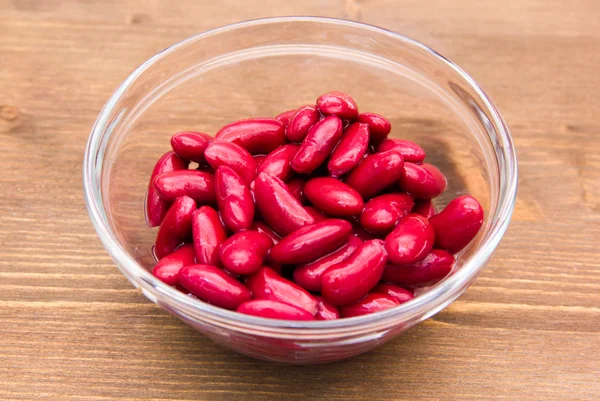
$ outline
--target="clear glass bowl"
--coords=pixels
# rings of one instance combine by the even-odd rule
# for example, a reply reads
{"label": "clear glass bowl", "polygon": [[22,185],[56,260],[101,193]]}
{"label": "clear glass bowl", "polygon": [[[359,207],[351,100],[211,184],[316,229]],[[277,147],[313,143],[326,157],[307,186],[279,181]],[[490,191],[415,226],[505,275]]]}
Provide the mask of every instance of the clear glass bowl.
{"label": "clear glass bowl", "polygon": [[[485,266],[508,226],[515,200],[517,183],[517,164],[510,134],[496,107],[476,83],[456,65],[420,43],[392,32],[371,26],[342,20],[292,17],[256,20],[222,27],[187,39],[160,52],[134,71],[109,99],[93,127],[85,155],[83,174],[86,200],[89,214],[101,240],[120,270],[146,297],[218,343],[252,357],[290,363],[322,363],[346,358],[375,348],[443,309],[464,292]],[[390,120],[393,128],[391,136],[416,141],[424,147],[431,162],[438,165],[449,179],[448,190],[435,202],[439,208],[458,195],[468,193],[479,199],[486,211],[485,223],[477,238],[460,255],[452,274],[408,303],[376,314],[334,321],[294,322],[253,317],[214,307],[184,294],[154,278],[149,272],[154,263],[151,248],[156,231],[147,227],[144,217],[144,200],[148,180],[155,162],[169,147],[170,136],[177,131],[196,130],[214,134],[221,126],[238,119],[254,116],[274,116],[285,110],[315,102],[317,96],[331,90],[347,92],[357,100],[360,110],[380,113]]]}

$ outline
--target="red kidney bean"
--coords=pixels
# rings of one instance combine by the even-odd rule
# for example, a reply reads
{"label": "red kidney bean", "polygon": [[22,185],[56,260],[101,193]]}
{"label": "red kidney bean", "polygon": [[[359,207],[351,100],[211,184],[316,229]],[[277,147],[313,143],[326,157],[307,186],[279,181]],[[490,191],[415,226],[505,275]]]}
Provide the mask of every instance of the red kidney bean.
{"label": "red kidney bean", "polygon": [[305,106],[300,108],[290,120],[286,130],[286,137],[291,142],[301,142],[306,136],[310,128],[319,121],[320,114],[314,106]]}
{"label": "red kidney bean", "polygon": [[205,162],[204,153],[211,142],[212,138],[210,135],[200,132],[183,131],[175,134],[171,139],[171,145],[176,154],[185,160],[189,160],[194,162],[201,163]]}
{"label": "red kidney bean", "polygon": [[328,219],[328,217],[316,208],[312,206],[304,206],[304,208],[313,218],[315,222],[320,222],[324,220]]}
{"label": "red kidney bean", "polygon": [[300,204],[307,204],[306,199],[303,193],[303,189],[306,182],[303,178],[297,178],[293,179],[286,183],[291,194],[297,199]]}
{"label": "red kidney bean", "polygon": [[224,241],[220,249],[220,258],[221,262],[226,269],[235,274],[242,275],[246,275],[253,274],[261,268],[273,244],[273,242],[268,235],[257,231],[247,230],[235,234]]}
{"label": "red kidney bean", "polygon": [[405,288],[389,283],[381,283],[373,288],[372,292],[387,295],[393,298],[400,304],[404,303],[414,298],[414,290]]}
{"label": "red kidney bean", "polygon": [[168,285],[175,286],[179,283],[179,272],[184,266],[195,264],[195,257],[194,246],[191,244],[187,244],[180,247],[172,253],[162,258],[154,267],[152,271],[153,275]]}
{"label": "red kidney bean", "polygon": [[202,204],[212,204],[215,202],[214,179],[213,175],[202,171],[192,170],[176,170],[158,175],[153,182],[154,187],[161,198],[168,200],[173,200],[183,196],[187,196],[197,201]]}
{"label": "red kidney bean", "polygon": [[352,235],[364,241],[369,240],[373,238],[373,235],[369,233],[355,223],[353,227]]}
{"label": "red kidney bean", "polygon": [[307,311],[313,316],[316,314],[318,301],[310,294],[305,290],[296,284],[282,277],[268,267],[263,267],[251,276],[247,278],[246,285],[251,292],[253,299],[265,299],[282,302],[298,307]]}
{"label": "red kidney bean", "polygon": [[293,277],[294,281],[299,285],[309,291],[317,292],[321,292],[321,276],[328,268],[346,260],[351,255],[361,246],[363,242],[359,237],[351,236],[347,243],[334,252],[315,261],[307,264],[300,265],[294,270]]}
{"label": "red kidney bean", "polygon": [[161,223],[171,204],[170,202],[165,200],[160,197],[153,185],[154,178],[163,173],[164,173],[176,170],[183,170],[188,168],[188,162],[182,159],[173,152],[167,152],[159,159],[154,168],[150,178],[146,200],[146,221],[150,227],[156,227]]}
{"label": "red kidney bean", "polygon": [[367,199],[382,191],[397,180],[404,175],[404,163],[401,154],[393,149],[388,151],[373,154],[365,158],[348,176],[345,182],[359,192],[363,198]]}
{"label": "red kidney bean", "polygon": [[284,112],[276,116],[275,118],[280,121],[286,126],[288,125],[291,119],[296,113],[298,109],[293,109]]}
{"label": "red kidney bean", "polygon": [[267,156],[265,155],[255,155],[253,157],[256,163],[257,167],[257,168],[261,166]]}
{"label": "red kidney bean", "polygon": [[214,266],[199,264],[188,266],[181,269],[179,275],[180,284],[191,293],[201,300],[222,308],[234,310],[242,303],[250,300],[251,296],[250,292],[246,287],[224,271]]}
{"label": "red kidney bean", "polygon": [[315,297],[318,301],[317,308],[317,312],[315,316],[315,320],[332,320],[339,319],[340,315],[337,307],[328,303],[324,301],[322,297],[317,296]]}
{"label": "red kidney bean", "polygon": [[232,168],[223,165],[218,168],[215,175],[215,189],[217,202],[222,220],[226,227],[233,232],[237,232],[251,227],[254,217],[254,202],[251,191],[245,184],[242,179]]}
{"label": "red kidney bean", "polygon": [[192,215],[196,208],[196,203],[191,197],[183,196],[175,200],[165,216],[157,234],[154,250],[156,255],[159,260],[171,253],[191,235],[191,225]]}
{"label": "red kidney bean", "polygon": [[371,199],[366,203],[359,220],[362,227],[369,232],[377,234],[386,234],[392,231],[401,218],[408,214],[413,206],[414,202],[412,197],[405,194],[393,193],[391,194],[385,194],[377,196]]}
{"label": "red kidney bean", "polygon": [[384,294],[375,293],[371,293],[352,305],[343,306],[339,309],[341,317],[346,318],[375,313],[400,305],[394,298]]}
{"label": "red kidney bean", "polygon": [[383,280],[391,282],[395,284],[414,287],[423,287],[432,285],[438,282],[448,275],[452,269],[455,259],[451,254],[443,250],[437,249],[433,249],[431,253],[422,260],[413,264],[400,266],[390,265],[386,267],[383,276]]}
{"label": "red kidney bean", "polygon": [[340,176],[350,171],[359,164],[367,152],[369,141],[369,129],[366,124],[358,123],[353,123],[344,130],[342,138],[333,152],[329,161],[327,167],[332,176]]}
{"label": "red kidney bean", "polygon": [[412,210],[412,213],[418,214],[428,219],[432,217],[437,213],[435,206],[432,201],[428,199],[429,200],[420,200],[416,202]]}
{"label": "red kidney bean", "polygon": [[414,214],[410,214],[401,220],[392,232],[385,238],[385,247],[388,254],[388,259],[395,264],[411,264],[423,259],[432,250],[434,243],[434,231],[428,220],[419,215]]}
{"label": "red kidney bean", "polygon": [[265,173],[278,178],[285,182],[289,180],[293,173],[291,166],[291,161],[299,149],[299,145],[293,144],[290,144],[279,147],[268,155],[265,158],[258,169],[258,174]]}
{"label": "red kidney bean", "polygon": [[435,232],[435,241],[436,247],[445,249],[452,253],[456,253],[466,247],[476,235],[482,226],[484,219],[484,213],[483,209],[477,200],[471,196],[465,195],[452,200],[441,212],[430,219],[430,222]]}
{"label": "red kidney bean", "polygon": [[352,97],[344,93],[335,91],[321,95],[317,100],[317,107],[322,114],[327,115],[335,115],[342,119],[350,120],[355,119],[358,115],[358,106]]}
{"label": "red kidney bean", "polygon": [[256,205],[264,220],[280,235],[287,235],[303,226],[313,224],[314,219],[304,208],[292,194],[284,183],[280,180],[265,173],[260,173],[255,182],[255,192]]}
{"label": "red kidney bean", "polygon": [[341,136],[343,125],[340,119],[335,116],[330,116],[323,119],[311,127],[300,147],[300,148],[292,160],[291,165],[296,172],[303,174],[312,172],[320,166],[333,151]]}
{"label": "red kidney bean", "polygon": [[271,118],[250,118],[231,123],[220,129],[216,135],[216,139],[220,141],[233,142],[239,145],[252,154],[266,154],[280,146],[285,144],[286,140],[285,135],[285,126],[280,120]]}
{"label": "red kidney bean", "polygon": [[293,320],[297,321],[314,320],[313,315],[306,311],[295,306],[280,302],[269,300],[264,300],[253,300],[245,302],[238,307],[236,311],[240,313],[266,318],[285,320]]}
{"label": "red kidney bean", "polygon": [[217,211],[208,206],[202,206],[193,213],[192,218],[192,230],[197,264],[219,265],[219,250],[222,243],[227,239],[227,235]]}
{"label": "red kidney bean", "polygon": [[328,177],[318,177],[310,180],[304,185],[303,192],[307,199],[316,207],[328,215],[339,217],[347,217],[359,215],[363,208],[364,203],[360,194],[348,185],[334,178]]}
{"label": "red kidney bean", "polygon": [[406,162],[417,163],[421,162],[425,159],[426,155],[425,151],[417,144],[413,142],[405,140],[393,139],[384,139],[377,147],[377,152],[382,152],[394,149],[401,153],[405,161]]}
{"label": "red kidney bean", "polygon": [[314,260],[334,250],[347,241],[352,229],[352,225],[347,221],[339,219],[328,219],[299,229],[286,236],[276,245],[271,249],[270,258],[277,263],[288,264],[301,263]]}
{"label": "red kidney bean", "polygon": [[253,230],[266,234],[272,240],[273,244],[277,244],[281,239],[281,237],[277,234],[265,223],[261,221],[254,221],[253,225],[252,226],[252,230]]}
{"label": "red kidney bean", "polygon": [[343,261],[330,267],[321,275],[321,283],[322,295],[326,301],[334,305],[347,305],[358,301],[365,295],[378,283],[382,276],[387,259],[383,241],[375,239],[364,242],[350,257]]}
{"label": "red kidney bean", "polygon": [[380,115],[373,113],[362,113],[358,115],[357,120],[358,122],[367,124],[369,129],[370,135],[370,139],[372,143],[378,143],[386,139],[389,134],[391,130],[391,123],[387,119]]}
{"label": "red kidney bean", "polygon": [[404,164],[404,174],[400,177],[399,184],[403,191],[407,192],[416,198],[423,199],[430,199],[439,195],[445,190],[447,183],[445,176],[433,165],[426,163],[419,165],[408,162]]}
{"label": "red kidney bean", "polygon": [[205,156],[207,161],[213,169],[217,170],[217,168],[224,165],[230,167],[238,173],[244,180],[248,184],[255,179],[257,167],[256,160],[243,148],[235,143],[221,142],[214,142],[205,150]]}

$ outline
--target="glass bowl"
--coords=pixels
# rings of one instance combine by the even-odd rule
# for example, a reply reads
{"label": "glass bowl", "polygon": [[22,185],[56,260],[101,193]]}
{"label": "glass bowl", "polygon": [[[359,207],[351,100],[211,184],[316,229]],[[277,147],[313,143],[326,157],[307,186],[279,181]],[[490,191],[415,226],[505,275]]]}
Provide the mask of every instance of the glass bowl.
{"label": "glass bowl", "polygon": [[[484,268],[508,226],[515,202],[517,182],[517,163],[509,131],[492,101],[466,73],[436,52],[413,40],[383,29],[349,21],[320,18],[294,17],[255,20],[227,26],[194,36],[164,50],[147,61],[131,74],[109,99],[99,115],[90,135],[84,162],[83,175],[87,208],[99,237],[120,270],[146,297],[218,343],[252,357],[274,361],[300,364],[330,362],[368,351],[390,340],[417,323],[439,312],[462,294]],[[314,103],[319,95],[332,90],[343,91],[353,96],[362,111],[376,112],[387,117],[392,123],[392,136],[415,141],[425,148],[430,162],[438,165],[448,178],[448,189],[436,202],[438,209],[458,195],[469,193],[481,201],[486,213],[484,225],[476,238],[459,256],[453,273],[406,304],[375,314],[333,321],[292,322],[243,315],[206,304],[163,283],[149,274],[154,262],[151,249],[156,231],[145,224],[144,199],[150,174],[157,159],[169,149],[169,137],[177,131],[196,130],[213,134],[222,126],[238,119],[255,116],[274,116],[285,110]]]}

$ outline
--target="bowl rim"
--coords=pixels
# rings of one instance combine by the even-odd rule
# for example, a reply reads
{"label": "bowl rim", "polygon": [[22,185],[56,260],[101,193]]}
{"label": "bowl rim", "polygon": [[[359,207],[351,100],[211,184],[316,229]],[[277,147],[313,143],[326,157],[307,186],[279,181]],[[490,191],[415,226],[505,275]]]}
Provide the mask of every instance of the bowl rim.
{"label": "bowl rim", "polygon": [[[168,47],[151,57],[130,74],[109,98],[94,123],[86,148],[83,164],[83,183],[86,206],[93,225],[102,243],[119,268],[133,273],[127,278],[136,277],[136,283],[147,297],[156,302],[156,294],[147,294],[139,279],[150,285],[153,290],[167,296],[181,308],[204,313],[219,321],[255,330],[267,329],[293,333],[305,332],[313,329],[319,333],[338,333],[349,329],[364,328],[390,321],[404,321],[413,316],[424,315],[428,317],[442,309],[461,294],[461,289],[479,274],[494,251],[508,227],[516,201],[518,170],[515,148],[508,127],[493,102],[475,81],[458,66],[437,52],[415,40],[386,29],[363,23],[334,18],[299,16],[263,18],[234,23],[206,31],[187,38]],[[124,249],[114,235],[105,215],[100,187],[94,182],[100,182],[102,159],[97,158],[99,152],[103,152],[104,135],[110,124],[109,118],[119,100],[135,80],[149,68],[167,55],[189,43],[206,37],[253,26],[288,22],[313,22],[346,26],[385,35],[425,51],[461,77],[479,97],[498,129],[496,133],[498,144],[493,145],[497,158],[501,156],[500,183],[502,189],[496,209],[496,222],[478,248],[464,262],[461,268],[437,284],[431,290],[399,306],[373,314],[329,321],[293,321],[265,318],[243,314],[213,306],[188,296],[156,278]]]}

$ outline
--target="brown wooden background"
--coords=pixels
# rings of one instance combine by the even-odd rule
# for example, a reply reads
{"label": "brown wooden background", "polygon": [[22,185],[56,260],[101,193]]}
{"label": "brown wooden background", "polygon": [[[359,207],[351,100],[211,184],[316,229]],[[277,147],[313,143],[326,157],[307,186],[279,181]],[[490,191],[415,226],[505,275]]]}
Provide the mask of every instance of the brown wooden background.
{"label": "brown wooden background", "polygon": [[[506,0],[502,1],[440,0],[268,1],[0,0],[0,400],[301,400],[324,399],[357,400],[488,400],[600,400],[600,65],[600,3],[596,0]],[[81,170],[84,145],[96,115],[112,91],[138,64],[168,45],[200,31],[236,21],[267,16],[304,14],[338,17],[364,21],[404,33],[431,46],[461,65],[485,87],[502,111],[514,135],[520,160],[520,193],[512,225],[490,265],[466,294],[449,308],[377,351],[339,363],[314,367],[285,367],[255,361],[216,346],[143,298],[116,269],[94,233],[83,204]]]}

